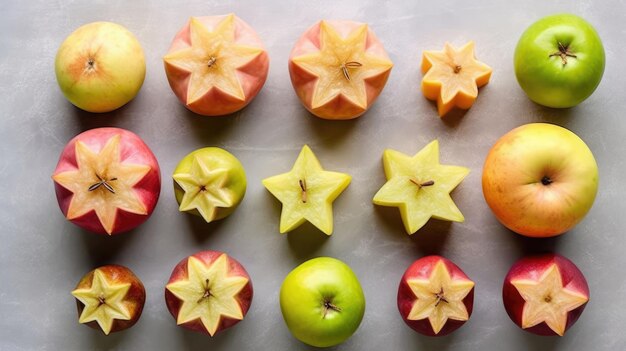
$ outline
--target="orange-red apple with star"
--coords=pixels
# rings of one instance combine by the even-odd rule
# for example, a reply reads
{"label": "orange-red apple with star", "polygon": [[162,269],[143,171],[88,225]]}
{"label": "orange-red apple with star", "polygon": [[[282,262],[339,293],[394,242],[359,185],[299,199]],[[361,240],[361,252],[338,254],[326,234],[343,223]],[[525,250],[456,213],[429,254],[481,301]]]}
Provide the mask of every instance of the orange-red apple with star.
{"label": "orange-red apple with star", "polygon": [[576,265],[568,259],[558,254],[546,254],[537,256],[531,256],[520,259],[510,269],[505,279],[503,287],[503,300],[506,311],[512,320],[522,329],[535,334],[549,336],[555,335],[562,336],[580,317],[589,299],[590,294],[586,279]]}
{"label": "orange-red apple with star", "polygon": [[211,336],[232,326],[243,320],[251,305],[253,294],[252,282],[244,267],[236,260],[223,252],[206,250],[199,252],[184,259],[175,267],[165,288],[165,298],[168,309],[175,319],[177,324],[185,328],[207,334]]}
{"label": "orange-red apple with star", "polygon": [[368,110],[383,90],[393,65],[381,42],[367,24],[350,21],[328,21],[324,20],[315,24],[307,30],[296,43],[290,54],[289,63],[289,70],[293,86],[297,95],[307,110],[318,117],[326,119],[352,119],[360,116]]}
{"label": "orange-red apple with star", "polygon": [[426,256],[415,261],[405,272],[400,282],[397,299],[398,308],[403,319],[411,328],[420,333],[429,336],[441,336],[449,334],[463,325],[470,317],[473,309],[474,289],[475,285],[458,266],[451,261],[441,256]]}
{"label": "orange-red apple with star", "polygon": [[176,35],[167,54],[163,57],[166,74],[170,85],[175,94],[188,109],[198,114],[208,116],[216,116],[230,114],[242,109],[252,101],[262,88],[267,78],[269,67],[269,56],[260,38],[253,28],[234,14],[219,16],[192,17],[189,21]]}
{"label": "orange-red apple with star", "polygon": [[130,131],[118,128],[95,128],[82,133],[73,138],[64,148],[52,177],[55,185],[56,195],[61,211],[68,220],[83,228],[96,233],[114,235],[133,229],[147,220],[153,212],[160,194],[160,169],[154,154],[140,137]]}

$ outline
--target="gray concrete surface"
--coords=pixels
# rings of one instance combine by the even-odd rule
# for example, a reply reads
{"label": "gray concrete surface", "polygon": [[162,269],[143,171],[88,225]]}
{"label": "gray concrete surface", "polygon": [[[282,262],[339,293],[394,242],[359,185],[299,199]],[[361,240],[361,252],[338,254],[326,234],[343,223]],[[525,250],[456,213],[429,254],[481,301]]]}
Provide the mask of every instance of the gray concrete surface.
{"label": "gray concrete surface", "polygon": [[[308,350],[288,333],[279,311],[278,292],[283,278],[294,266],[322,254],[339,258],[351,265],[362,283],[367,299],[366,315],[358,332],[336,350],[626,350],[626,310],[624,185],[626,66],[624,1],[339,1],[169,1],[31,1],[4,2],[0,14],[0,268],[0,350],[161,350],[194,349],[229,350]],[[544,240],[525,239],[506,230],[494,218],[483,199],[480,182],[483,159],[496,138],[518,125],[538,121],[553,122],[573,130],[589,144],[599,164],[601,181],[596,204],[583,222],[564,237]],[[57,205],[50,176],[64,144],[77,133],[98,126],[119,126],[136,132],[153,148],[163,170],[162,196],[152,218],[133,232],[114,238],[92,235],[64,220]],[[169,89],[161,61],[175,33],[191,15],[225,14],[233,11],[257,29],[269,49],[271,60],[269,80],[254,102],[239,114],[224,118],[203,118],[186,111]],[[368,21],[396,63],[386,88],[375,105],[362,119],[346,122],[327,122],[308,115],[293,92],[287,72],[287,58],[294,42],[310,24],[325,17]],[[512,64],[513,49],[522,31],[537,18],[562,11],[582,15],[597,27],[606,47],[607,63],[604,79],[594,95],[578,107],[567,110],[548,110],[530,102],[515,82]],[[137,98],[121,110],[99,116],[81,112],[66,102],[56,85],[53,64],[57,46],[78,26],[96,20],[115,21],[127,27],[141,40],[147,59],[147,79]],[[164,305],[163,288],[174,265],[183,257],[203,249],[224,250],[241,261],[250,271],[256,294],[246,321],[213,339],[178,328]],[[508,319],[501,302],[501,282],[510,265],[523,254],[553,250],[572,259],[586,275],[593,296],[581,319],[564,338],[541,338],[521,331]],[[472,172],[453,195],[467,222],[460,224],[432,221],[413,238],[404,233],[397,210],[372,206],[371,198],[384,181],[381,156],[386,147],[412,154],[436,137],[440,141],[442,162],[469,166]],[[437,252],[455,261],[477,284],[475,309],[470,322],[451,336],[436,339],[419,336],[403,324],[396,307],[397,284],[405,268],[416,258]],[[335,203],[335,234],[329,239],[308,225],[286,236],[278,233],[280,204],[261,186],[261,179],[289,169],[303,143],[309,143],[326,168],[351,173],[354,181]],[[209,225],[177,211],[170,176],[179,159],[190,151],[208,145],[223,147],[238,156],[248,172],[249,188],[242,206],[228,219]],[[148,296],[143,316],[134,328],[108,337],[78,324],[74,300],[69,292],[84,273],[105,262],[128,265],[144,281]],[[494,67],[493,78],[470,111],[440,121],[434,106],[419,93],[421,51],[441,48],[446,40],[458,45],[475,39],[478,58]]]}

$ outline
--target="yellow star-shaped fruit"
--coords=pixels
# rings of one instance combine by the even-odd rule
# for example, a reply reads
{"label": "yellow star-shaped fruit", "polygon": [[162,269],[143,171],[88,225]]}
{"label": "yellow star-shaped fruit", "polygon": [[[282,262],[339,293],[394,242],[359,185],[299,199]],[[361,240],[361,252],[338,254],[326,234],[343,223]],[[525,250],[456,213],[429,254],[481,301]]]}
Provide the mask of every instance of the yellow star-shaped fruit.
{"label": "yellow star-shaped fruit", "polygon": [[240,320],[244,318],[242,309],[235,296],[248,284],[249,279],[241,276],[228,276],[229,268],[227,254],[222,254],[213,262],[209,265],[194,257],[190,256],[187,262],[187,279],[175,281],[167,285],[166,289],[183,302],[178,313],[177,320],[178,325],[200,319],[209,334],[214,335],[223,317]]}
{"label": "yellow star-shaped fruit", "polygon": [[464,321],[469,320],[469,315],[463,300],[470,293],[474,286],[474,282],[467,280],[453,280],[448,270],[443,262],[439,260],[436,264],[429,278],[427,279],[413,279],[406,281],[417,299],[415,301],[407,318],[410,320],[420,320],[428,318],[435,335],[439,333],[449,319]]}
{"label": "yellow star-shaped fruit", "polygon": [[364,24],[353,30],[345,39],[326,21],[320,21],[320,51],[292,58],[292,62],[318,78],[313,93],[311,108],[316,109],[341,95],[363,110],[367,109],[367,79],[384,73],[392,68],[393,64],[390,60],[370,54],[366,51],[367,45],[368,26]]}
{"label": "yellow star-shaped fruit", "polygon": [[390,149],[384,151],[383,162],[387,181],[374,197],[373,203],[377,205],[398,207],[407,233],[412,234],[421,228],[431,218],[459,222],[464,221],[464,217],[454,203],[450,196],[450,192],[464,179],[469,172],[468,168],[457,166],[443,165],[439,163],[439,146],[436,139],[412,157]]}
{"label": "yellow star-shaped fruit", "polygon": [[117,209],[132,213],[146,215],[148,210],[140,200],[133,188],[150,171],[150,167],[146,165],[130,164],[121,162],[120,147],[120,134],[110,138],[105,145],[99,152],[94,152],[91,148],[81,141],[75,141],[75,155],[78,168],[75,170],[59,173],[53,176],[53,180],[73,193],[66,217],[70,220],[80,217],[91,211],[95,211],[97,216],[106,232],[111,234],[117,217]]}
{"label": "yellow star-shaped fruit", "polygon": [[200,99],[212,89],[215,88],[241,101],[245,101],[245,94],[236,72],[263,52],[261,48],[242,45],[235,43],[235,16],[232,14],[225,17],[216,27],[213,31],[209,31],[201,21],[192,17],[190,21],[190,36],[191,46],[168,54],[164,58],[165,63],[179,68],[190,73],[186,102],[188,105]]}
{"label": "yellow star-shaped fruit", "polygon": [[87,323],[96,321],[104,333],[108,335],[112,328],[114,320],[130,320],[131,316],[123,301],[131,286],[131,283],[116,284],[108,282],[104,274],[98,268],[94,272],[92,283],[90,288],[84,288],[72,290],[72,295],[85,306],[79,318],[79,323]]}
{"label": "yellow star-shaped fruit", "polygon": [[283,204],[280,221],[280,233],[289,232],[307,221],[311,223],[327,235],[331,235],[333,230],[333,220],[332,203],[350,183],[351,176],[344,173],[325,171],[314,154],[308,146],[305,144],[290,172],[263,179],[263,185]]}
{"label": "yellow star-shaped fruit", "polygon": [[226,185],[228,178],[228,169],[209,169],[201,157],[194,156],[192,163],[190,172],[186,173],[174,173],[173,178],[178,185],[185,191],[179,207],[179,211],[184,211],[197,210],[206,221],[210,222],[216,219],[217,211],[218,207],[226,208],[234,206],[233,200],[236,197],[231,192]]}
{"label": "yellow star-shaped fruit", "polygon": [[457,50],[446,42],[443,51],[427,51],[423,52],[422,69],[424,76],[422,82],[422,90],[426,98],[437,101],[439,115],[443,116],[454,107],[469,109],[478,95],[478,88],[488,83],[492,72],[491,68],[475,58],[474,49],[474,42],[470,42]]}
{"label": "yellow star-shaped fruit", "polygon": [[569,290],[563,283],[561,274],[556,264],[552,264],[542,275],[538,280],[523,279],[515,280],[511,282],[525,301],[522,314],[522,328],[527,329],[543,322],[558,335],[562,336],[566,330],[568,312],[573,310],[588,302],[588,297],[574,291]]}

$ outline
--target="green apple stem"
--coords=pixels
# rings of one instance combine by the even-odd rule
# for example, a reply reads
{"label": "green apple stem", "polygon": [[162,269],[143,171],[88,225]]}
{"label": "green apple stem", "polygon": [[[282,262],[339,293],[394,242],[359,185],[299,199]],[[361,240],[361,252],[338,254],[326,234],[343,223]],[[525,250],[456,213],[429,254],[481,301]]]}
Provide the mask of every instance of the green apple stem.
{"label": "green apple stem", "polygon": [[113,194],[115,194],[115,190],[114,189],[109,183],[109,182],[117,180],[116,176],[108,180],[96,174],[96,178],[97,177],[99,181],[89,186],[88,191],[93,191],[101,187],[101,186]]}
{"label": "green apple stem", "polygon": [[419,181],[415,178],[411,178],[409,179],[413,184],[417,185],[421,190],[422,187],[431,186],[435,184],[434,180],[430,180],[425,182],[421,182]]}
{"label": "green apple stem", "polygon": [[346,80],[350,81],[351,79],[348,68],[357,68],[362,66],[363,65],[359,62],[355,61],[348,61],[350,62],[343,63],[340,67]]}
{"label": "green apple stem", "polygon": [[330,301],[326,300],[324,302],[324,309],[323,318],[325,318],[329,310],[333,310],[337,312],[341,312],[341,308],[331,303]]}
{"label": "green apple stem", "polygon": [[301,179],[300,178],[299,183],[301,190],[301,198],[303,203],[306,203],[307,201],[307,190],[306,181],[305,179]]}
{"label": "green apple stem", "polygon": [[573,54],[569,51],[569,47],[564,45],[560,42],[558,42],[558,45],[559,51],[556,52],[549,55],[549,57],[558,56],[560,56],[563,65],[567,65],[567,58],[569,57],[573,58],[577,58],[577,55]]}
{"label": "green apple stem", "polygon": [[211,56],[208,61],[208,67],[211,68],[216,63],[217,59],[215,56]]}

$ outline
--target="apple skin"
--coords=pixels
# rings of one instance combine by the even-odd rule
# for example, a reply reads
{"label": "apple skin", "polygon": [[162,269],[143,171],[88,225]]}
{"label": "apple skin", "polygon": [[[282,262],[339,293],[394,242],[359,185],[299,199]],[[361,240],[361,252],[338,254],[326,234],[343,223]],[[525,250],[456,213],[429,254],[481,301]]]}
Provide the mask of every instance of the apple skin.
{"label": "apple skin", "polygon": [[[159,198],[161,187],[161,180],[160,169],[156,157],[142,139],[132,132],[120,128],[106,127],[92,129],[84,132],[71,139],[63,150],[53,175],[64,172],[73,170],[77,168],[77,162],[75,152],[75,145],[77,141],[81,141],[95,150],[100,150],[110,138],[117,134],[121,136],[120,146],[121,160],[128,163],[147,165],[152,169],[146,175],[134,188],[137,195],[147,208],[147,215],[141,215],[127,212],[118,209],[116,222],[111,235],[119,234],[135,228],[146,221],[154,211]],[[108,235],[94,211],[90,211],[84,215],[71,220],[70,221],[78,226],[95,233]],[[55,181],[55,190],[58,203],[62,212],[66,217],[73,194]]]}
{"label": "apple skin", "polygon": [[[281,287],[280,294],[280,304],[283,317],[287,326],[292,334],[302,342],[315,347],[330,347],[341,343],[348,339],[359,327],[365,311],[365,298],[359,282],[356,276],[349,266],[337,259],[328,257],[318,257],[305,262],[294,269],[287,275]],[[341,309],[340,313],[332,311],[329,318],[320,318],[325,298],[330,298],[332,303]]]}
{"label": "apple skin", "polygon": [[[541,274],[546,268],[546,267],[555,263],[559,269],[564,284],[568,284],[568,288],[574,289],[588,297],[590,296],[589,288],[586,280],[583,274],[573,262],[563,256],[556,254],[542,254],[544,255],[527,256],[515,262],[506,275],[503,286],[503,302],[507,313],[513,322],[522,328],[522,314],[525,301],[510,281],[518,279],[527,278],[531,279]],[[549,327],[544,322],[524,330],[534,334],[545,336],[556,336],[557,334]],[[586,303],[569,312],[567,320],[566,331],[578,320],[587,304]]]}
{"label": "apple skin", "polygon": [[[517,45],[514,56],[515,74],[520,85],[531,100],[541,105],[556,108],[566,108],[576,106],[590,96],[595,90],[601,81],[605,66],[605,54],[601,39],[593,27],[586,20],[571,14],[558,14],[545,17],[534,23],[523,33]],[[560,56],[549,56],[559,51],[559,42],[569,47],[576,58],[567,57],[567,64],[563,65]]]}
{"label": "apple skin", "polygon": [[[245,287],[241,290],[237,296],[237,301],[241,307],[244,318],[251,306],[253,295],[253,290],[252,281],[249,275],[243,266],[236,260],[227,254],[228,259],[230,276],[239,276],[247,278],[248,282]],[[165,299],[168,310],[176,320],[183,302],[167,289],[165,289]],[[187,262],[190,257],[186,257],[177,264],[174,269],[167,284],[177,281],[187,279]],[[209,265],[225,253],[219,251],[207,250],[191,255],[208,265]],[[208,335],[210,335],[199,319],[180,325],[181,327]],[[222,316],[220,323],[214,335],[236,324],[242,320],[227,318]]]}
{"label": "apple skin", "polygon": [[[108,281],[112,283],[119,283],[121,284],[130,283],[131,285],[124,299],[125,304],[129,311],[131,316],[131,320],[121,320],[115,319],[112,326],[111,333],[127,329],[135,325],[141,316],[144,306],[146,298],[146,294],[144,286],[140,279],[128,268],[120,265],[112,264],[99,267],[91,271],[81,278],[75,289],[91,288],[95,270],[97,269],[103,272]],[[102,330],[96,321],[92,321],[84,324],[94,329],[102,331]],[[79,318],[82,313],[84,308],[83,303],[76,299],[77,308]]]}
{"label": "apple skin", "polygon": [[[559,235],[573,228],[587,214],[594,202],[598,186],[598,168],[592,153],[584,142],[571,131],[555,125],[544,123],[531,123],[514,129],[501,137],[491,149],[485,161],[482,178],[483,193],[486,201],[500,222],[514,232],[531,237],[547,237]],[[542,180],[545,175],[553,181],[548,185],[543,185]]]}
{"label": "apple skin", "polygon": [[[55,61],[55,70],[58,84],[66,98],[77,107],[86,111],[99,113],[112,111],[126,104],[136,96],[144,81],[146,71],[144,54],[141,45],[133,34],[121,25],[109,22],[93,22],[80,27],[66,38],[58,50]],[[92,69],[88,69],[90,58],[93,62]]]}
{"label": "apple skin", "polygon": [[[401,279],[398,290],[397,301],[398,308],[401,315],[406,324],[414,330],[421,334],[429,336],[444,336],[450,334],[468,321],[462,321],[449,319],[439,333],[435,333],[428,319],[414,320],[407,319],[416,298],[407,281],[413,279],[428,279],[430,276],[436,264],[440,261],[444,263],[453,280],[470,280],[464,272],[455,264],[451,261],[443,257],[436,255],[431,255],[419,259],[413,262],[407,269]],[[474,287],[471,291],[463,300],[464,304],[470,317],[473,311],[474,293]]]}
{"label": "apple skin", "polygon": [[[187,104],[187,95],[189,79],[189,72],[164,62],[166,75],[171,88],[182,104],[195,113],[206,116],[221,116],[234,113],[244,108],[253,100],[263,87],[269,73],[269,56],[261,39],[253,28],[239,17],[235,16],[235,42],[241,45],[263,49],[263,52],[239,70],[238,77],[241,83],[245,97],[244,101],[235,98],[215,88],[210,90],[205,96],[191,104]],[[175,36],[167,54],[191,47],[190,26],[188,21]],[[212,16],[194,17],[212,30],[223,20],[226,15]]]}

